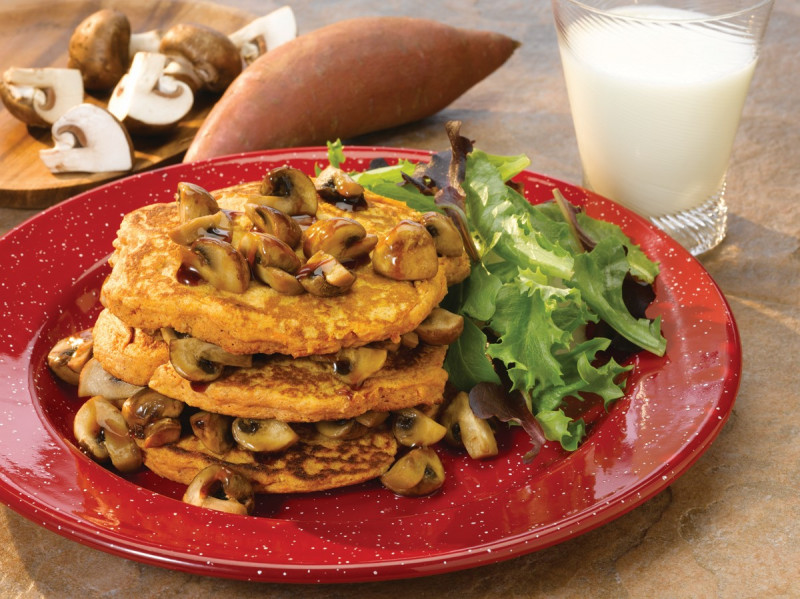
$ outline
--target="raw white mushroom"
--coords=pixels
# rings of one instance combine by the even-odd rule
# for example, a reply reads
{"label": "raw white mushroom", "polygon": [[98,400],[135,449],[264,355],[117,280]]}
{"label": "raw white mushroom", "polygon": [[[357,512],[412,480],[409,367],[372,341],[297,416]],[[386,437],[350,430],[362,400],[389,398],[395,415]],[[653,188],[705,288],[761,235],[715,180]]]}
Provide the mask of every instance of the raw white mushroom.
{"label": "raw white mushroom", "polygon": [[83,102],[84,90],[81,73],[78,69],[56,68],[19,68],[11,67],[3,73],[2,90],[3,102],[12,114],[27,124],[37,126],[50,126],[71,108]]}
{"label": "raw white mushroom", "polygon": [[172,128],[191,110],[194,100],[194,94],[187,84],[163,73],[168,59],[164,54],[149,52],[138,52],[134,57],[130,69],[120,80],[114,89],[108,103],[108,109],[132,134],[141,133],[157,133]]}
{"label": "raw white mushroom", "polygon": [[294,14],[290,6],[284,6],[252,21],[229,36],[240,52],[245,64],[250,64],[262,54],[273,49],[297,36],[297,26]]}
{"label": "raw white mushroom", "polygon": [[57,173],[80,172],[104,172],[127,171],[133,167],[133,145],[127,132],[120,122],[108,111],[96,105],[84,103],[70,109],[52,125],[52,135],[55,143],[54,147],[40,151],[40,157],[50,171]]}

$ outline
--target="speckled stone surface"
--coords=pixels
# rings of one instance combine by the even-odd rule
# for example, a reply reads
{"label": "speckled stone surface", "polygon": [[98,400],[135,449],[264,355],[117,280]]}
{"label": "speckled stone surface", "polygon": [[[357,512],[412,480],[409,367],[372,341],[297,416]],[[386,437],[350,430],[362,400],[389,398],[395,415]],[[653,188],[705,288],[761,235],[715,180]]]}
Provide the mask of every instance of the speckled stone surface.
{"label": "speckled stone surface", "polygon": [[[672,486],[618,520],[560,545],[509,561],[460,572],[404,581],[348,585],[295,586],[247,583],[183,574],[122,559],[62,538],[0,506],[0,597],[271,597],[333,598],[338,597],[596,597],[800,597],[800,446],[797,419],[800,382],[796,357],[800,352],[800,101],[797,58],[800,54],[800,1],[777,0],[735,147],[728,182],[729,232],[724,244],[700,259],[725,293],[738,322],[744,350],[744,368],[740,392],[730,420],[707,453]],[[396,14],[426,16],[456,25],[504,31],[524,44],[506,65],[443,112],[422,122],[360,138],[358,143],[438,149],[447,145],[442,124],[453,117],[465,122],[465,131],[490,153],[528,153],[533,170],[579,184],[580,171],[548,2],[512,1],[301,1],[291,2],[302,32],[335,20],[361,15]],[[0,209],[0,233],[33,216],[28,211]],[[259,14],[281,3],[231,0],[227,3]]]}

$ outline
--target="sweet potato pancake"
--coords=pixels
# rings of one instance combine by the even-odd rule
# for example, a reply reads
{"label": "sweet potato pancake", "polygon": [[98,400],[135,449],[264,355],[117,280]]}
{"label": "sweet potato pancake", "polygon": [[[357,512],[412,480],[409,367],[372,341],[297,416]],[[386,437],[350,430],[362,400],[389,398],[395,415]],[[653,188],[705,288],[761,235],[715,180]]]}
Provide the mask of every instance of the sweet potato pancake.
{"label": "sweet potato pancake", "polygon": [[[222,291],[205,282],[194,285],[183,284],[177,276],[181,263],[181,248],[169,238],[168,232],[180,224],[176,203],[145,206],[127,215],[122,222],[110,261],[114,269],[102,289],[102,301],[109,310],[131,327],[153,330],[168,327],[218,345],[233,353],[280,353],[296,357],[334,352],[344,347],[353,347],[399,336],[416,328],[445,295],[448,282],[468,275],[468,262],[463,258],[439,258],[441,267],[434,277],[425,280],[401,281],[380,276],[367,261],[352,268],[357,278],[348,293],[322,301],[310,294],[290,295],[278,293],[269,286],[253,283],[242,293]],[[384,233],[401,219],[419,219],[419,214],[398,202],[365,193],[369,209],[347,214],[371,233]],[[246,202],[247,185],[216,193],[219,204],[225,210],[240,211]],[[343,213],[334,206],[320,202],[317,219]]]}
{"label": "sweet potato pancake", "polygon": [[358,386],[351,386],[335,374],[331,361],[308,358],[293,358],[281,355],[257,356],[251,368],[231,369],[218,379],[201,385],[194,384],[179,375],[170,363],[167,343],[159,336],[129,327],[105,310],[98,319],[93,331],[95,342],[95,357],[110,374],[124,381],[139,385],[147,385],[153,390],[197,408],[227,415],[261,419],[274,418],[288,422],[311,422],[352,418],[369,410],[386,411],[419,405],[432,405],[440,403],[447,375],[442,366],[446,351],[446,346],[421,345],[414,349],[403,348],[389,353],[385,366]]}
{"label": "sweet potato pancake", "polygon": [[394,461],[397,450],[397,444],[391,432],[385,429],[372,430],[358,439],[346,440],[332,439],[317,433],[310,427],[296,427],[300,441],[280,454],[257,454],[236,447],[221,455],[210,452],[195,436],[186,436],[176,443],[143,450],[145,466],[160,476],[188,485],[199,471],[212,464],[226,465],[247,477],[257,493],[285,493],[318,491],[361,483],[379,476],[385,472]]}

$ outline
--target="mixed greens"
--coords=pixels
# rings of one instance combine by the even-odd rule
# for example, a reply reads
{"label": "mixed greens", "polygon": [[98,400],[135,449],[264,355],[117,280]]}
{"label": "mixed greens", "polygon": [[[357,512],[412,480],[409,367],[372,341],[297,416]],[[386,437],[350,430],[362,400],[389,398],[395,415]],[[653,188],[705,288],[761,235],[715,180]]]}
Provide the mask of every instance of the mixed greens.
{"label": "mixed greens", "polygon": [[[458,341],[450,346],[445,363],[451,385],[470,394],[470,405],[480,417],[492,416],[522,425],[534,444],[526,459],[532,458],[545,439],[560,442],[565,449],[574,451],[586,434],[585,422],[564,412],[569,398],[600,397],[606,407],[624,394],[626,373],[631,369],[614,359],[614,346],[629,352],[644,350],[663,356],[666,342],[660,331],[660,319],[649,320],[643,310],[652,299],[652,285],[659,268],[614,224],[594,219],[566,202],[556,189],[554,201],[532,206],[510,181],[530,164],[526,156],[494,156],[476,149],[459,132],[460,123],[447,123],[453,150],[434,155],[427,165],[402,160],[394,165],[380,166],[352,175],[363,187],[381,195],[403,201],[418,211],[444,211],[469,231],[463,233],[474,258],[470,278],[451,288],[442,306],[465,317],[465,329]],[[341,142],[329,143],[329,161],[336,167],[345,161]]]}

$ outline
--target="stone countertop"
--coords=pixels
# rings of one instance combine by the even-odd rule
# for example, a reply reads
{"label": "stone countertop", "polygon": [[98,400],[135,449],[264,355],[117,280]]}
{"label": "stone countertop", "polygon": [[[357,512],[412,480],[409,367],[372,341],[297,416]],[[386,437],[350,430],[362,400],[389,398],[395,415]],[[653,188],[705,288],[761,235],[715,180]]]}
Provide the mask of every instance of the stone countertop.
{"label": "stone countertop", "polygon": [[[690,470],[660,494],[615,521],[560,545],[518,558],[465,571],[410,580],[349,585],[296,586],[249,583],[184,574],[119,558],[63,538],[0,506],[0,597],[243,597],[459,597],[463,599],[493,597],[800,597],[800,428],[795,420],[800,402],[797,356],[800,352],[800,71],[796,58],[800,53],[800,3],[795,0],[777,0],[734,150],[728,182],[729,232],[723,244],[700,259],[725,293],[738,323],[744,351],[743,377],[733,413],[718,438]],[[302,33],[336,20],[362,15],[412,15],[436,19],[458,26],[498,30],[524,43],[505,66],[467,93],[446,110],[422,122],[360,138],[352,143],[439,149],[447,146],[443,123],[451,118],[464,121],[464,131],[488,152],[529,154],[532,170],[579,184],[579,163],[560,66],[549,3],[507,0],[455,2],[341,0],[329,1],[296,0],[292,4]],[[0,233],[33,216],[30,211],[0,209]],[[282,4],[255,0],[230,0],[226,3],[259,14]]]}

